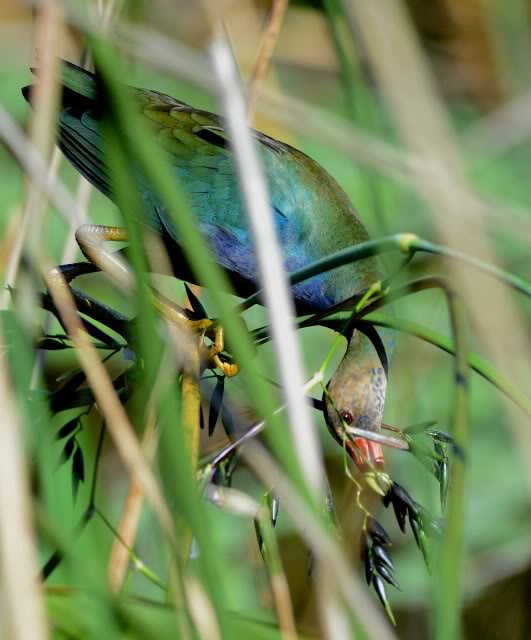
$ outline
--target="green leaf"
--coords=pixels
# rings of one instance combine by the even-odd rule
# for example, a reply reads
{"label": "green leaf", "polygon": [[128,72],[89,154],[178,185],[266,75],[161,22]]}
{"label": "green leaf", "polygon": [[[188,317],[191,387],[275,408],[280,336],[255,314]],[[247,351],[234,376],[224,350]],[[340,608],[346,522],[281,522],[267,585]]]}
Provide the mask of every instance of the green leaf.
{"label": "green leaf", "polygon": [[418,438],[412,438],[408,436],[406,439],[409,445],[409,452],[432,474],[438,479],[439,468],[438,464],[441,460],[441,458],[433,449]]}
{"label": "green leaf", "polygon": [[411,435],[412,434],[416,434],[428,431],[428,429],[436,424],[436,421],[426,421],[419,423],[415,424],[403,429],[403,433]]}

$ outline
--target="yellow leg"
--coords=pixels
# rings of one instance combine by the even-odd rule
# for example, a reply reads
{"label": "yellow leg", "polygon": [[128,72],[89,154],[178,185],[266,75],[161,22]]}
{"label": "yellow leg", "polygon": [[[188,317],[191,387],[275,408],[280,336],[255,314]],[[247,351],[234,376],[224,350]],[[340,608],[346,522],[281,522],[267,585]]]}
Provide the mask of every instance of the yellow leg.
{"label": "yellow leg", "polygon": [[[83,225],[76,232],[76,239],[82,252],[92,265],[106,273],[127,289],[133,288],[133,278],[129,267],[120,255],[106,250],[104,243],[109,242],[128,242],[128,237],[126,228],[97,225]],[[222,361],[218,355],[224,351],[224,333],[222,327],[213,323],[210,319],[193,320],[189,318],[184,310],[170,303],[163,302],[154,296],[153,302],[157,310],[165,319],[190,332],[211,338],[214,344],[209,348],[203,346],[201,355],[205,358],[207,368],[217,368],[225,375],[229,377],[235,376],[240,370],[236,364]]]}

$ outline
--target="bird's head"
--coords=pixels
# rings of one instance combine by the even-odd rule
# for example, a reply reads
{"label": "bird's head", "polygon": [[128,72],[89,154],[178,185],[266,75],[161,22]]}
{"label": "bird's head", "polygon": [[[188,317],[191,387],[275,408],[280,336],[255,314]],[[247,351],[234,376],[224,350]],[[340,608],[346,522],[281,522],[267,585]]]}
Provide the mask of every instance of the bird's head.
{"label": "bird's head", "polygon": [[330,381],[323,399],[325,419],[330,433],[347,451],[371,486],[381,493],[385,490],[381,485],[380,475],[386,475],[382,448],[380,444],[355,434],[350,434],[345,430],[351,427],[368,431],[379,432],[382,420],[387,384],[387,362],[392,346],[391,342],[385,343],[376,332],[368,335],[355,331],[350,340],[345,356]]}

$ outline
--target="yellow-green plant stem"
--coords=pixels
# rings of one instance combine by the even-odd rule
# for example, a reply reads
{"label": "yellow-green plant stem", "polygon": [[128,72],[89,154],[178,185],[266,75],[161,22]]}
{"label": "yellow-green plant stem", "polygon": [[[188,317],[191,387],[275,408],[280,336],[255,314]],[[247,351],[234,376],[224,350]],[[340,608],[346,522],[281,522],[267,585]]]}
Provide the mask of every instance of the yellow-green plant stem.
{"label": "yellow-green plant stem", "polygon": [[[337,252],[319,260],[290,274],[290,283],[293,285],[301,282],[323,273],[368,257],[392,251],[399,251],[407,255],[413,255],[418,252],[426,252],[457,260],[486,273],[531,299],[531,283],[513,274],[497,268],[476,258],[443,246],[426,241],[411,233],[402,233],[374,240],[370,240]],[[258,291],[240,304],[239,309],[244,310],[259,302],[261,292]]]}

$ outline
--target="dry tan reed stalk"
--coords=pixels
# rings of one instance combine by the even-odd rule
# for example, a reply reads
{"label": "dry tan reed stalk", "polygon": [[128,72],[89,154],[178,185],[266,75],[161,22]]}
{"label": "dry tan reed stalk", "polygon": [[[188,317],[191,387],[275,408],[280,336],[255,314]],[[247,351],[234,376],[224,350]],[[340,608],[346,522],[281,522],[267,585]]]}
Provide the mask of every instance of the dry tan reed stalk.
{"label": "dry tan reed stalk", "polygon": [[[76,204],[76,216],[72,216],[66,238],[61,259],[61,265],[73,262],[78,249],[75,239],[75,230],[87,220],[87,214],[93,187],[83,176],[79,176]],[[121,3],[116,0],[110,0],[106,4],[102,0],[98,0],[96,16],[101,20],[104,29],[110,27],[112,17],[116,10],[116,6]],[[32,378],[32,386],[36,383],[41,373],[45,358],[45,352],[41,351],[36,354]],[[50,177],[56,178],[61,160],[59,148],[54,147],[50,169]],[[44,327],[44,332],[48,333],[53,319],[48,315]],[[11,280],[6,279],[8,283],[14,282],[16,271]],[[18,256],[15,269],[17,269],[20,256]],[[45,202],[42,207],[47,207]]]}
{"label": "dry tan reed stalk", "polygon": [[[114,593],[119,593],[124,581],[129,561],[129,549],[133,548],[140,519],[144,498],[144,494],[139,483],[133,476],[130,481],[128,492],[118,527],[118,535],[114,541],[108,566],[108,576],[110,589]],[[141,445],[148,463],[152,464],[158,443],[158,434],[155,417],[152,410],[149,414]]]}
{"label": "dry tan reed stalk", "polygon": [[22,438],[25,429],[19,418],[15,399],[8,379],[5,357],[0,362],[0,405],[3,409],[0,424],[0,575],[3,605],[0,620],[0,637],[5,638],[15,638],[19,640],[45,640],[48,636],[40,587],[36,579],[38,571],[36,545],[31,516],[31,503],[28,473],[24,456]]}
{"label": "dry tan reed stalk", "polygon": [[247,102],[247,107],[251,120],[255,110],[258,86],[264,80],[271,62],[274,49],[278,39],[289,0],[273,0],[272,6],[264,29],[261,38],[258,51],[257,58],[249,83]]}
{"label": "dry tan reed stalk", "polygon": [[529,140],[531,133],[531,92],[527,91],[509,100],[496,109],[476,121],[463,132],[462,141],[467,151],[472,152],[478,160],[486,157],[491,161],[497,157],[509,152],[514,148]]}
{"label": "dry tan reed stalk", "polygon": [[[119,591],[123,582],[129,560],[127,550],[119,541],[124,540],[129,548],[133,548],[138,528],[140,515],[144,498],[142,490],[135,478],[131,478],[118,529],[118,536],[113,546],[109,563],[108,572],[110,584],[115,592]],[[168,345],[171,362],[175,370],[180,370],[184,364],[185,353],[195,348],[190,335],[174,325],[167,323],[169,341]],[[148,259],[153,273],[173,276],[170,260],[165,247],[157,236],[150,234],[145,239]],[[158,438],[154,419],[149,418],[143,440],[143,447],[147,447],[148,460],[154,455]],[[196,466],[199,454],[199,417],[197,412],[197,419],[193,428],[189,422],[193,467]],[[163,376],[167,365],[161,365],[159,376]],[[155,402],[156,390],[150,401],[153,407]],[[192,392],[195,385],[190,379]],[[148,430],[151,432],[153,426],[153,433],[148,434]],[[153,450],[150,457],[151,447]]]}
{"label": "dry tan reed stalk", "polygon": [[218,38],[212,44],[210,50],[212,61],[217,74],[228,128],[231,135],[241,189],[254,239],[254,248],[275,347],[276,357],[280,370],[280,378],[286,400],[289,424],[301,475],[315,498],[319,500],[323,497],[324,476],[320,443],[309,409],[302,394],[304,383],[301,354],[292,318],[296,316],[292,299],[288,289],[267,195],[267,189],[257,153],[248,127],[243,99],[241,95],[231,54],[225,41]]}
{"label": "dry tan reed stalk", "polygon": [[[34,537],[31,524],[31,503],[29,495],[29,485],[22,447],[21,436],[24,430],[18,419],[4,363],[0,364],[0,391],[2,410],[2,436],[0,482],[0,565],[3,571],[3,581],[7,603],[6,614],[8,625],[5,636],[25,640],[44,640],[48,637],[43,606],[35,577],[38,571]],[[31,127],[31,137],[36,148],[44,157],[48,157],[52,144],[53,120],[56,106],[57,90],[55,79],[57,48],[62,32],[62,12],[58,3],[50,0],[41,6],[36,25],[36,42],[42,54],[42,80],[34,97],[36,109]],[[9,261],[6,275],[8,285],[15,281],[25,241],[31,253],[40,251],[39,243],[41,220],[45,207],[45,199],[36,184],[30,181],[21,227]],[[0,304],[3,309],[8,304],[9,292],[3,290]]]}
{"label": "dry tan reed stalk", "polygon": [[195,577],[190,575],[185,578],[185,589],[189,613],[194,623],[194,629],[202,640],[221,640],[222,637],[213,607],[207,595],[199,582]]}
{"label": "dry tan reed stalk", "polygon": [[[49,0],[43,4],[38,14],[35,26],[35,48],[39,52],[40,80],[32,97],[34,110],[30,125],[30,135],[33,145],[47,159],[52,148],[55,116],[58,96],[58,89],[56,81],[59,47],[63,33],[63,14],[59,3],[54,0]],[[47,199],[37,184],[30,179],[27,183],[26,199],[19,231],[9,258],[4,279],[5,286],[0,294],[0,308],[5,308],[9,304],[10,294],[5,287],[14,285],[25,244],[30,254],[39,250],[39,240],[42,236],[41,227],[47,204]],[[59,164],[59,153],[57,149],[53,151],[48,177],[53,180],[56,175]]]}

